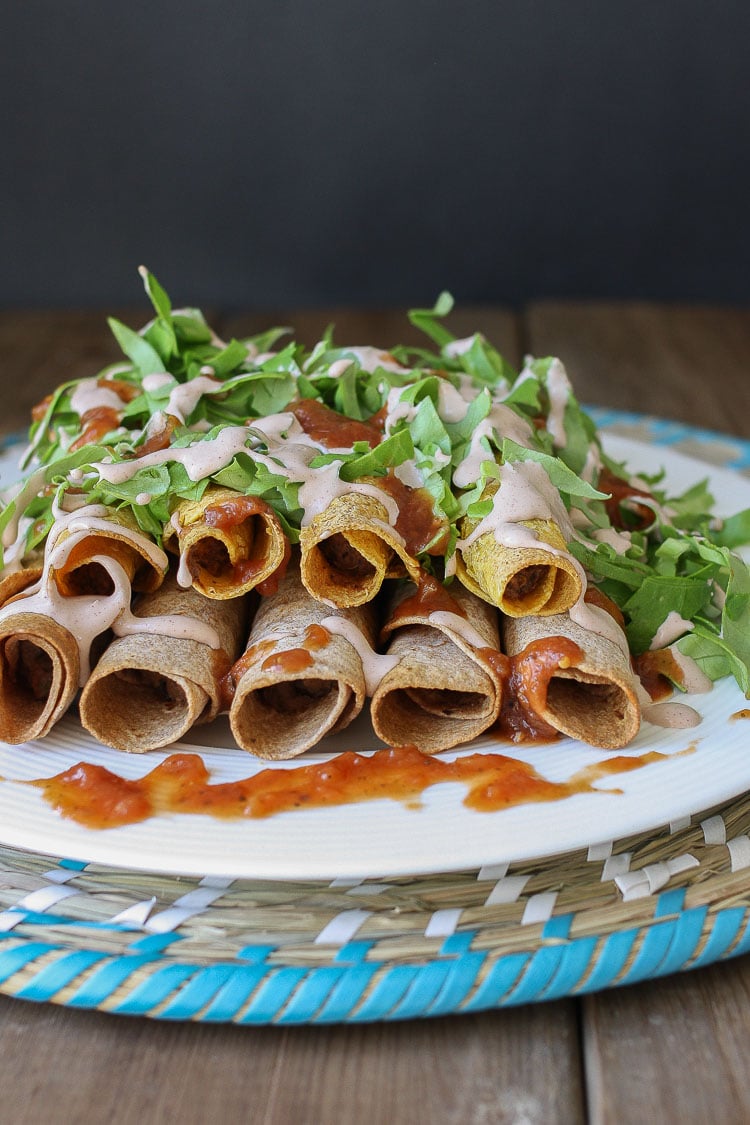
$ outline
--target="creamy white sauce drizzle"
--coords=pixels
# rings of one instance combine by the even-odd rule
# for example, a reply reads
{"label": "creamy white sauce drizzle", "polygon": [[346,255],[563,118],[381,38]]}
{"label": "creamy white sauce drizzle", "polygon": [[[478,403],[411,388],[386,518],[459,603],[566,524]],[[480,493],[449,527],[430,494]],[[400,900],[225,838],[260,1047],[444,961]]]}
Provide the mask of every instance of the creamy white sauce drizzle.
{"label": "creamy white sauce drizzle", "polygon": [[602,463],[601,454],[596,442],[592,442],[589,447],[584,464],[580,473],[581,478],[588,483],[592,482],[595,476],[601,471]]}
{"label": "creamy white sauce drizzle", "polygon": [[112,624],[113,632],[118,636],[145,634],[166,636],[177,639],[191,639],[217,650],[221,648],[221,642],[217,629],[195,617],[179,613],[146,617],[137,616],[125,607]]}
{"label": "creamy white sauce drizzle", "polygon": [[113,537],[120,537],[128,540],[139,553],[148,560],[155,569],[164,572],[168,564],[167,555],[153,541],[141,533],[106,517],[110,511],[103,505],[88,505],[71,512],[66,512],[53,508],[56,519],[48,537],[44,558],[54,570],[64,566],[73,548],[90,536],[98,533]]}
{"label": "creamy white sauce drizzle", "polygon": [[175,384],[176,380],[173,376],[165,372],[156,372],[144,376],[141,382],[143,390],[148,393],[155,393],[163,387],[169,384]]}
{"label": "creamy white sauce drizzle", "polygon": [[645,707],[642,712],[642,719],[654,725],[674,729],[690,729],[700,724],[701,718],[700,714],[693,708],[685,704],[668,702],[655,704]]}
{"label": "creamy white sauce drizzle", "polygon": [[408,401],[402,401],[403,388],[392,388],[387,395],[385,407],[384,435],[389,436],[398,422],[404,421],[408,425],[413,421],[417,413],[418,406]]}
{"label": "creamy white sauce drizzle", "polygon": [[460,548],[468,547],[483,534],[492,533],[500,544],[518,546],[517,538],[506,544],[506,536],[518,535],[514,526],[524,521],[539,520],[553,520],[558,526],[565,539],[572,538],[573,529],[566,509],[559,494],[549,480],[543,468],[538,462],[506,462],[500,466],[500,484],[493,497],[493,507],[489,514],[482,519],[466,539],[459,541]]}
{"label": "creamy white sauce drizzle", "polygon": [[[352,356],[363,371],[373,373],[379,368],[390,371],[402,373],[409,370],[394,359],[390,353],[372,346],[355,346],[346,348],[347,354]],[[345,359],[341,359],[338,363],[343,363]]]}
{"label": "creamy white sauce drizzle", "polygon": [[61,595],[52,576],[50,562],[46,561],[42,575],[22,596],[0,608],[0,621],[19,613],[38,614],[56,621],[70,632],[78,646],[80,666],[80,687],[87,681],[90,670],[90,648],[95,638],[108,629],[128,605],[130,598],[130,585],[126,572],[116,560],[107,556],[97,556],[94,560],[108,573],[114,588],[110,595],[65,597]]}
{"label": "creamy white sauce drizzle", "polygon": [[339,378],[353,365],[354,361],[351,359],[338,359],[331,364],[327,373],[331,378]]}
{"label": "creamy white sauce drizzle", "polygon": [[90,410],[103,407],[114,409],[119,414],[123,411],[124,405],[123,401],[113,390],[99,385],[97,378],[82,379],[74,389],[71,395],[71,409],[81,417]]}
{"label": "creamy white sauce drizzle", "polygon": [[495,404],[489,415],[475,427],[467,450],[453,473],[453,483],[457,488],[462,489],[470,487],[480,479],[482,464],[495,459],[494,455],[486,443],[493,440],[500,445],[504,436],[529,449],[533,443],[531,427],[510,408],[501,404]]}
{"label": "creamy white sauce drizzle", "polygon": [[409,459],[392,469],[394,474],[405,486],[415,489],[423,487],[425,482],[424,477],[422,472],[413,459]]}
{"label": "creamy white sauce drizzle", "polygon": [[607,639],[619,649],[629,662],[630,654],[625,634],[611,614],[602,608],[585,601],[585,575],[584,577],[584,592],[569,610],[570,619],[581,627],[589,632],[595,633]]}
{"label": "creamy white sauce drizzle", "polygon": [[480,333],[474,333],[471,336],[451,341],[443,347],[443,353],[446,358],[458,358],[470,350],[477,340],[484,342],[485,337]]}
{"label": "creamy white sauce drizzle", "polygon": [[165,407],[165,412],[174,416],[184,423],[196,408],[203,395],[212,395],[220,392],[224,389],[223,383],[207,375],[202,374],[184,384],[177,384],[170,393],[169,399]]}
{"label": "creamy white sauce drizzle", "polygon": [[281,412],[266,416],[256,422],[248,423],[248,428],[255,441],[265,443],[268,448],[283,441],[285,435],[293,435],[297,441],[304,432],[302,427],[295,415],[290,412]]}
{"label": "creamy white sauce drizzle", "polygon": [[193,577],[189,567],[189,557],[187,552],[180,552],[179,561],[176,576],[177,583],[181,588],[186,589],[190,588],[193,584]]}
{"label": "creamy white sauce drizzle", "polygon": [[16,540],[19,534],[19,527],[21,519],[26,508],[33,498],[37,496],[44,486],[46,477],[46,467],[41,467],[30,474],[26,481],[21,483],[14,489],[9,490],[7,503],[13,502],[15,506],[13,515],[4,529],[2,535],[2,544],[4,548],[10,547]]}
{"label": "creamy white sauce drizzle", "polygon": [[597,542],[601,542],[606,544],[613,548],[618,555],[624,555],[632,545],[632,536],[630,532],[624,531],[619,531],[611,527],[598,528],[591,532],[591,538]]}
{"label": "creamy white sauce drizzle", "polygon": [[376,653],[359,628],[350,619],[335,615],[323,618],[320,624],[331,633],[342,637],[350,643],[360,657],[365,681],[367,695],[372,697],[383,677],[401,662],[398,657]]}
{"label": "creamy white sauce drizzle", "polygon": [[3,575],[20,570],[26,547],[26,534],[35,521],[31,518],[23,516],[19,521],[17,535],[13,543],[3,551]]}
{"label": "creamy white sauce drizzle", "polygon": [[437,610],[430,613],[427,618],[429,624],[453,633],[461,638],[466,644],[475,649],[491,648],[492,646],[484,636],[465,618],[459,614],[443,610]]}
{"label": "creamy white sauce drizzle", "polygon": [[353,493],[371,496],[382,504],[386,511],[390,525],[395,525],[399,512],[398,506],[395,500],[376,486],[363,481],[343,482],[338,475],[341,462],[335,461],[327,465],[308,472],[299,489],[299,502],[305,513],[301,522],[302,526],[307,526],[315,517],[323,512],[335,498]]}
{"label": "creamy white sauce drizzle", "polygon": [[657,629],[649,647],[651,651],[664,648],[685,634],[693,629],[693,623],[684,619],[676,612],[672,610]]}
{"label": "creamy white sauce drizzle", "polygon": [[236,454],[246,449],[249,433],[245,426],[226,426],[211,440],[197,441],[189,446],[178,448],[171,447],[153,452],[131,460],[116,463],[98,462],[93,465],[100,478],[114,484],[120,484],[130,479],[143,468],[164,464],[171,461],[182,463],[191,481],[198,481],[212,475],[230,463]]}
{"label": "creamy white sauce drizzle", "polygon": [[710,692],[713,687],[713,683],[692,658],[684,654],[675,646],[670,646],[670,652],[682,674],[682,687],[687,694],[704,694]]}
{"label": "creamy white sauce drizzle", "polygon": [[[104,518],[109,510],[101,505],[89,505],[71,512],[65,512],[55,505],[53,509],[56,519],[47,541],[42,575],[22,595],[0,608],[0,621],[21,612],[33,613],[51,618],[68,630],[76,641],[79,652],[81,685],[88,679],[91,645],[95,638],[110,628],[117,632],[118,622],[127,632],[154,631],[148,623],[141,625],[130,613],[131,589],[129,578],[119,562],[105,554],[94,556],[93,560],[103,568],[111,579],[113,590],[109,595],[85,595],[67,596],[60,593],[54,578],[54,570],[63,568],[75,546],[91,535],[102,534],[121,536],[132,543],[136,550],[161,572],[167,569],[167,558],[165,553],[141,533]],[[207,634],[201,622],[195,622],[191,635],[205,643]],[[186,624],[181,621],[173,624],[185,636]],[[165,617],[162,621],[163,628],[169,628],[170,620]]]}
{"label": "creamy white sauce drizzle", "polygon": [[554,446],[559,449],[564,448],[567,441],[564,422],[565,410],[572,391],[571,385],[565,369],[561,361],[556,358],[551,362],[546,379],[546,385],[549,398],[549,411],[547,419],[547,429],[553,440]]}
{"label": "creamy white sauce drizzle", "polygon": [[438,399],[437,410],[440,417],[446,423],[458,423],[465,418],[470,403],[477,393],[470,380],[467,376],[457,389],[448,379],[441,379],[438,386]]}

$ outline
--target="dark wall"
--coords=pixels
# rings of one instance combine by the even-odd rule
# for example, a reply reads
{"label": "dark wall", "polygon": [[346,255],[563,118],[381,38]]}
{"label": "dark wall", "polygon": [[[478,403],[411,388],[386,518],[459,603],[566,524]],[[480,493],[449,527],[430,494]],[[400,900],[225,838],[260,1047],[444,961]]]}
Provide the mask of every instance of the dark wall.
{"label": "dark wall", "polygon": [[750,5],[744,2],[569,0],[371,0],[264,0],[156,0],[151,4],[31,0],[6,6],[1,43],[0,100],[6,121],[3,129],[0,302],[109,305],[141,296],[135,266],[147,263],[179,301],[240,305],[426,302],[445,286],[461,300],[521,301],[540,296],[637,296],[746,302],[750,297],[750,68]]}

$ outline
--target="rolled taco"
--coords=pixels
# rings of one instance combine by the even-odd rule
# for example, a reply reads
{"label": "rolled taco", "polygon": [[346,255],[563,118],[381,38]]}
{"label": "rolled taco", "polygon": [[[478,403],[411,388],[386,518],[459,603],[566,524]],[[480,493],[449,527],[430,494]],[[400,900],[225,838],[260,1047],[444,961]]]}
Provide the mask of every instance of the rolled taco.
{"label": "rolled taco", "polygon": [[80,702],[81,722],[98,740],[118,750],[139,753],[164,746],[181,738],[195,723],[211,721],[222,707],[222,681],[241,649],[247,630],[247,598],[219,602],[207,600],[191,589],[181,589],[172,573],[157,591],[137,598],[132,611],[113,625],[117,635],[104,652],[85,685]]}
{"label": "rolled taco", "polygon": [[184,587],[192,586],[206,597],[219,600],[235,598],[257,587],[261,593],[269,594],[274,589],[289,560],[290,546],[279,519],[268,504],[257,497],[243,495],[227,488],[211,487],[199,501],[183,501],[177,508],[165,537],[166,546],[176,546],[180,555],[179,583]]}
{"label": "rolled taco", "polygon": [[[567,545],[560,523],[568,521],[563,509],[560,520],[551,517],[548,500],[529,487],[526,478],[510,471],[514,466],[503,465],[506,478],[499,487],[496,481],[491,481],[481,499],[493,501],[493,512],[484,520],[465,518],[462,522],[456,561],[457,574],[464,585],[478,596],[494,604],[509,617],[558,614],[567,610],[581,597],[583,585],[580,567],[567,550]],[[531,469],[537,484],[542,466],[530,463],[522,467],[527,471]],[[517,518],[525,510],[546,514],[527,518]],[[513,493],[521,495],[520,503],[514,504]],[[527,502],[524,492],[533,496],[532,502]]]}
{"label": "rolled taco", "polygon": [[300,531],[301,575],[305,587],[317,599],[342,607],[366,604],[376,596],[386,578],[408,576],[416,583],[422,570],[417,557],[423,553],[442,554],[448,530],[445,521],[435,515],[431,497],[425,489],[408,487],[392,473],[384,477],[354,482],[351,492],[337,496]]}
{"label": "rolled taco", "polygon": [[135,591],[153,591],[160,585],[167,570],[168,560],[163,551],[140,531],[134,518],[127,509],[117,510],[100,505],[88,505],[62,514],[49,537],[45,551],[51,574],[60,593],[66,597],[86,595],[107,595],[112,589],[111,579],[101,558],[113,559],[123,570]]}
{"label": "rolled taco", "polygon": [[293,758],[314,745],[327,734],[345,727],[362,709],[366,695],[366,682],[362,659],[351,640],[330,628],[330,618],[340,619],[371,647],[374,640],[374,615],[370,606],[334,611],[312,598],[303,586],[296,561],[288,569],[275,594],[261,601],[249,635],[247,648],[230,673],[234,694],[230,710],[230,727],[239,746],[264,759]]}
{"label": "rolled taco", "polygon": [[42,572],[38,569],[11,573],[0,580],[0,740],[17,744],[44,737],[65,713],[77,694],[79,683],[79,648],[76,639],[70,631],[47,614],[25,610],[22,595],[40,581]]}
{"label": "rolled taco", "polygon": [[417,591],[404,582],[392,598],[383,633],[391,638],[387,655],[399,658],[396,666],[383,677],[371,701],[371,717],[376,734],[390,746],[413,745],[428,755],[472,740],[494,723],[499,716],[502,698],[502,677],[490,654],[497,653],[499,642],[498,614],[494,608],[455,582],[448,591],[436,579],[423,575]]}
{"label": "rolled taco", "polygon": [[554,730],[597,747],[615,749],[623,747],[635,737],[640,727],[640,705],[637,679],[632,669],[624,633],[606,610],[580,601],[570,613],[543,617],[505,618],[502,630],[504,650],[511,659],[512,668],[510,688],[518,705],[530,715],[532,726],[537,719]]}

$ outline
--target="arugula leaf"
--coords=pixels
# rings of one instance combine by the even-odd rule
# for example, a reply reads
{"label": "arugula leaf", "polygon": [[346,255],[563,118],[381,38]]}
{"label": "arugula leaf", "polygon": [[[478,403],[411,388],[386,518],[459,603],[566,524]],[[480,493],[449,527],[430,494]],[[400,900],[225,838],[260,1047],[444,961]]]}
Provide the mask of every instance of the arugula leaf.
{"label": "arugula leaf", "polygon": [[522,446],[508,438],[503,438],[501,449],[503,461],[515,462],[522,461],[536,461],[544,467],[551,482],[559,491],[573,497],[581,497],[591,499],[604,499],[607,494],[599,491],[572,471],[560,458]]}
{"label": "arugula leaf", "polygon": [[720,520],[718,528],[713,532],[712,537],[717,544],[731,549],[750,543],[750,507],[733,515]]}
{"label": "arugula leaf", "polygon": [[145,338],[111,316],[108,320],[109,326],[118,343],[126,356],[131,360],[142,376],[164,370],[164,364],[160,355]]}
{"label": "arugula leaf", "polygon": [[442,348],[454,340],[455,336],[443,325],[438,322],[450,313],[454,305],[453,296],[444,290],[438,297],[432,309],[416,309],[409,312],[408,317],[412,325],[419,329]]}
{"label": "arugula leaf", "polygon": [[676,613],[685,620],[692,621],[711,601],[711,589],[704,579],[682,576],[648,575],[622,608],[630,619],[625,627],[631,651],[640,653],[648,649],[659,627],[670,613]]}

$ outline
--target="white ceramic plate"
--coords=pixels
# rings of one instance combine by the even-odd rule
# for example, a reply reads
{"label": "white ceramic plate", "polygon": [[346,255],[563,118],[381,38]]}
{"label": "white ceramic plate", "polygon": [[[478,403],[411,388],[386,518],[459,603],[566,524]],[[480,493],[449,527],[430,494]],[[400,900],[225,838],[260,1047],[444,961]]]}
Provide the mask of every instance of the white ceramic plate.
{"label": "white ceramic plate", "polygon": [[[474,812],[463,806],[464,787],[454,783],[436,785],[426,792],[422,809],[407,809],[395,801],[379,800],[330,809],[296,811],[261,820],[231,822],[195,815],[163,816],[122,828],[92,831],[60,817],[44,801],[39,791],[17,781],[53,775],[81,760],[101,764],[127,777],[140,777],[174,749],[143,756],[124,755],[100,746],[69,716],[45,740],[20,747],[0,747],[0,844],[71,859],[164,873],[292,880],[377,877],[454,871],[548,856],[659,828],[728,800],[750,788],[750,721],[731,718],[747,703],[733,681],[722,681],[710,694],[687,699],[703,716],[701,725],[690,731],[668,731],[647,724],[625,754],[637,756],[651,749],[672,756],[694,744],[694,752],[598,782],[600,790],[619,788],[622,793],[585,793],[553,803],[531,804],[491,813]],[[675,490],[710,475],[719,511],[725,514],[750,505],[750,481],[671,451],[612,436],[605,441],[611,455],[649,473],[663,465]],[[533,764],[544,777],[562,781],[604,755],[571,740],[524,749],[482,738],[461,753],[493,749]],[[198,731],[180,747],[201,752],[216,781],[232,780],[269,767],[233,747],[225,719]],[[381,745],[363,718],[296,764],[308,764],[345,749],[368,750]],[[0,460],[6,482],[15,458],[6,453]]]}

